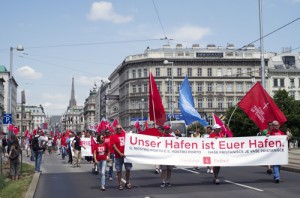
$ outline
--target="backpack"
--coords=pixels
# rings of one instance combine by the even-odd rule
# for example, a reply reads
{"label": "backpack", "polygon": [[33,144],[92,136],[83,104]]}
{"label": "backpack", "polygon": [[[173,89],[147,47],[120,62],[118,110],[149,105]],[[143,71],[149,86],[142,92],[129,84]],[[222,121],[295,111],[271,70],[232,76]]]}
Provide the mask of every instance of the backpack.
{"label": "backpack", "polygon": [[39,142],[38,139],[40,136],[35,137],[37,136],[35,136],[32,140],[32,150],[35,151],[41,150],[39,146]]}
{"label": "backpack", "polygon": [[14,160],[18,158],[19,156],[19,149],[13,148],[11,150],[11,154],[9,155],[9,159],[12,160]]}

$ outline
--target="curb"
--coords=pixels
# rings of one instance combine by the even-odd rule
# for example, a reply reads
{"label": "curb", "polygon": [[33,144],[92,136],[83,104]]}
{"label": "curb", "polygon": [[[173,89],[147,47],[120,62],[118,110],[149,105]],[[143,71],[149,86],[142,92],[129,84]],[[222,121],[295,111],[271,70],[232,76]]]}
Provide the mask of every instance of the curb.
{"label": "curb", "polygon": [[41,173],[34,173],[34,175],[30,185],[26,193],[25,198],[33,198],[35,193],[36,188],[39,180],[40,174]]}

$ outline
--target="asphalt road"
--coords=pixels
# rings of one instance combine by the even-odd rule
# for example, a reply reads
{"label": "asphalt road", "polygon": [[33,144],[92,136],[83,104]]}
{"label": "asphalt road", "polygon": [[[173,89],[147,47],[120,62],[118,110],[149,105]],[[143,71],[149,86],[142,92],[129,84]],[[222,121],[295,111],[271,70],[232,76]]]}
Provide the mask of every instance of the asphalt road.
{"label": "asphalt road", "polygon": [[34,198],[71,198],[128,197],[148,197],[153,198],[176,197],[195,197],[216,198],[220,197],[225,198],[233,198],[237,197],[250,198],[256,197],[263,198],[276,197],[285,198],[299,197],[300,191],[300,174],[281,170],[281,178],[284,182],[277,184],[272,181],[272,175],[266,175],[266,167],[222,167],[220,174],[220,185],[216,185],[212,183],[213,175],[206,173],[206,168],[202,167],[199,171],[192,171],[190,167],[179,167],[173,170],[171,182],[173,187],[159,188],[161,181],[158,175],[154,173],[154,165],[142,165],[134,164],[133,170],[131,176],[131,182],[134,187],[130,190],[125,188],[122,191],[118,190],[116,178],[112,181],[106,181],[106,192],[99,189],[100,183],[98,176],[91,173],[92,165],[84,161],[81,168],[71,168],[69,164],[66,164],[66,160],[61,160],[57,154],[52,154],[45,157],[42,170],[44,170],[40,177]]}

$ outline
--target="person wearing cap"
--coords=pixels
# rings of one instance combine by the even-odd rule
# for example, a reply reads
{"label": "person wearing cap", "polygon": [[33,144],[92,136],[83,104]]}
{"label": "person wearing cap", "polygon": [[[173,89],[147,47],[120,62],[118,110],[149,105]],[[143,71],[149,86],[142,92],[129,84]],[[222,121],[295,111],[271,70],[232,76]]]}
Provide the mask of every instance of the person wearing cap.
{"label": "person wearing cap", "polygon": [[[173,186],[170,183],[171,176],[173,167],[175,166],[172,165],[163,165],[159,166],[161,167],[161,176],[162,182],[160,186],[162,188],[167,187],[165,186],[170,187]],[[169,125],[165,125],[164,128],[164,133],[163,137],[174,137],[170,134],[171,132],[171,127]]]}
{"label": "person wearing cap", "polygon": [[[214,124],[212,128],[213,130],[211,134],[210,132],[209,138],[224,138],[225,136],[225,135],[222,131],[221,126],[217,124],[215,124],[215,126]],[[213,181],[215,184],[219,184],[220,182],[218,178],[218,177],[220,170],[220,166],[214,166],[213,169],[214,178]]]}
{"label": "person wearing cap", "polygon": [[[280,125],[280,123],[276,120],[275,119],[272,123],[273,129],[268,132],[266,136],[268,137],[271,136],[285,135],[286,134],[279,129]],[[279,165],[273,165],[273,175],[274,181],[275,183],[279,183],[280,181],[280,170],[281,166]]]}

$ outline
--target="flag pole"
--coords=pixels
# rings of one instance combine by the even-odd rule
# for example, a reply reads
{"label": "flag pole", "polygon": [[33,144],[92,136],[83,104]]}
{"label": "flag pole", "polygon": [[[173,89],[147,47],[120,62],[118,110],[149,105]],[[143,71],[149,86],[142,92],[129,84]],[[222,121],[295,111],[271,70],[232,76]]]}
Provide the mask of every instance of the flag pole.
{"label": "flag pole", "polygon": [[232,113],[228,121],[228,127],[229,129],[229,125],[232,117],[236,110],[238,106],[237,104],[235,107],[235,108]]}
{"label": "flag pole", "polygon": [[152,79],[150,75],[152,74],[150,70],[149,76],[150,80],[151,92],[151,98],[152,108],[153,116],[155,124],[156,124],[156,118],[154,105],[153,94]]}

